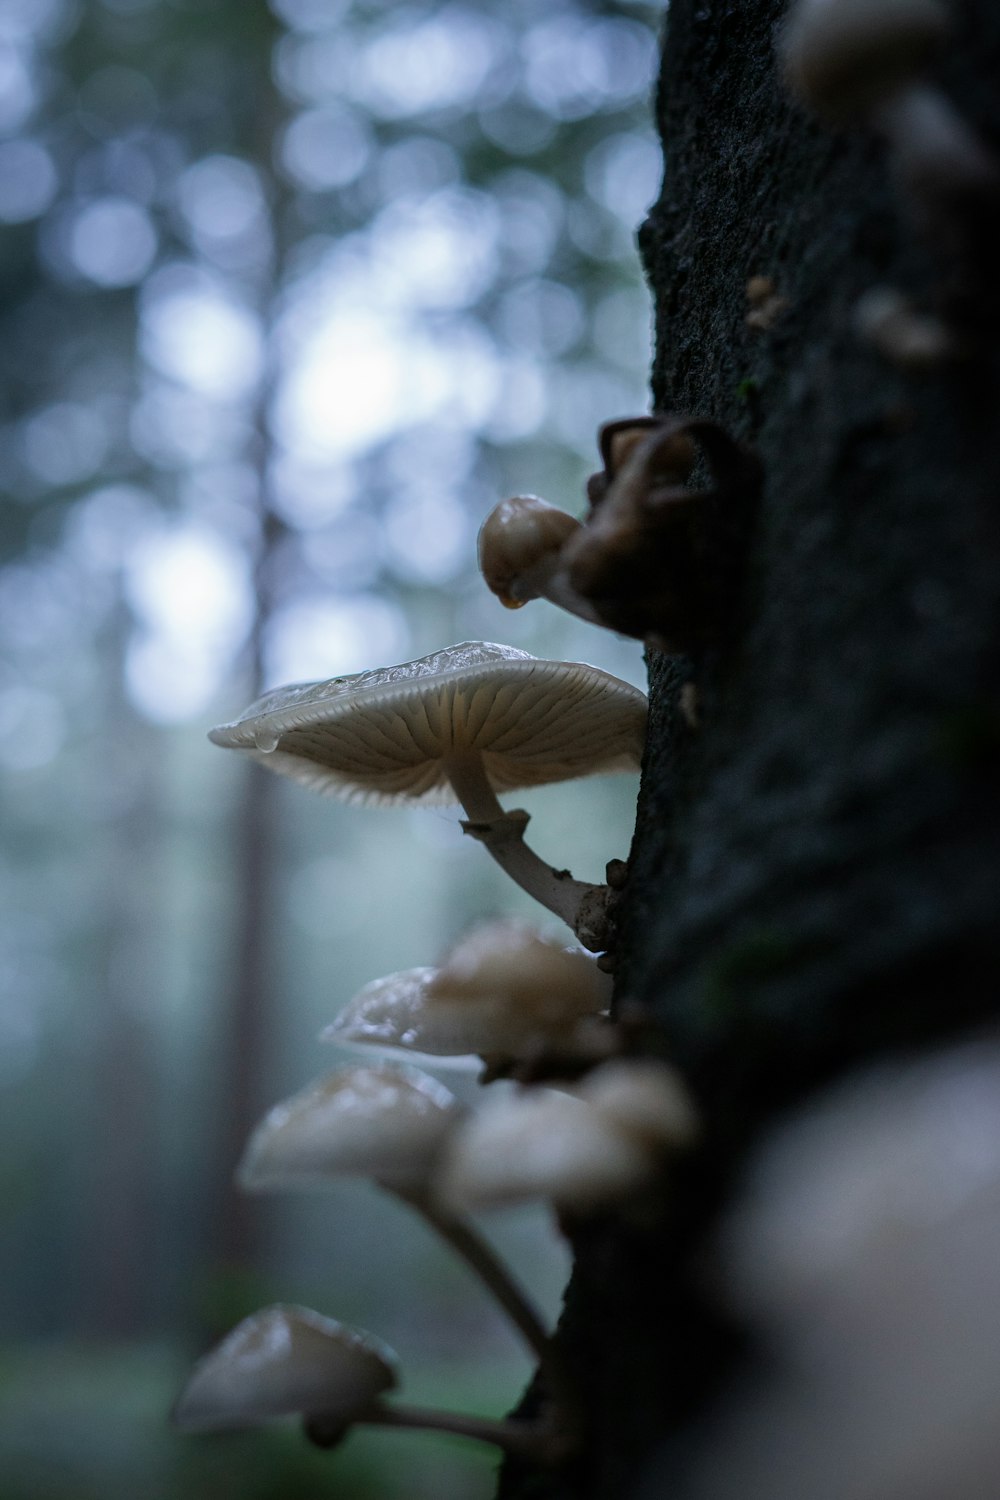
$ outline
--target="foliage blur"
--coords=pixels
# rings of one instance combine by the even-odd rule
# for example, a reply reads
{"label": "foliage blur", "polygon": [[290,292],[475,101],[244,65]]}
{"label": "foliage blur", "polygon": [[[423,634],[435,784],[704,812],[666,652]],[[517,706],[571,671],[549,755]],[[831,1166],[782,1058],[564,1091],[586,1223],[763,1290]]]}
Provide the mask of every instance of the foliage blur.
{"label": "foliage blur", "polygon": [[[163,1416],[191,1354],[263,1300],[300,1300],[372,1329],[400,1349],[409,1397],[503,1411],[528,1366],[475,1287],[400,1211],[357,1184],[318,1200],[241,1202],[228,1186],[243,1138],[262,1109],[338,1061],[314,1036],[361,984],[393,969],[429,962],[476,917],[529,910],[446,815],[371,812],[318,801],[211,748],[203,733],[267,686],[403,660],[464,638],[502,639],[542,655],[586,658],[641,684],[641,651],[540,604],[510,615],[486,592],[473,567],[477,525],[501,496],[530,490],[579,511],[600,421],[647,408],[648,314],[633,238],[660,171],[649,121],[657,15],[644,5],[577,0],[150,0],[0,0],[0,473],[0,744],[5,836],[0,862],[0,1306],[3,1499],[237,1496],[244,1500],[315,1494],[335,1471],[349,1494],[486,1495],[492,1457],[432,1440],[358,1437],[334,1457],[312,1453],[290,1432],[200,1443],[170,1436]],[[619,778],[528,797],[540,850],[587,879],[628,849],[634,781]],[[566,1263],[542,1215],[497,1223],[504,1250],[554,1312]]]}

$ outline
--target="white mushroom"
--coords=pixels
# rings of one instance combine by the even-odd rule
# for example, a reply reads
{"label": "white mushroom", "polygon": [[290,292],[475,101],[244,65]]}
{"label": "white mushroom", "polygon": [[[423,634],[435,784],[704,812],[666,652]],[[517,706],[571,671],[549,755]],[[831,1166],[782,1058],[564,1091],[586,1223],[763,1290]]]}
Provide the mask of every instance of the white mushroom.
{"label": "white mushroom", "polygon": [[173,1408],[172,1421],[180,1428],[193,1431],[240,1428],[285,1415],[319,1416],[343,1428],[360,1419],[380,1394],[396,1385],[396,1360],[393,1352],[376,1340],[306,1308],[280,1304],[263,1309],[240,1323],[223,1341],[200,1360]]}
{"label": "white mushroom", "polygon": [[676,1069],[663,1062],[632,1058],[610,1060],[589,1074],[576,1088],[577,1094],[606,1119],[654,1151],[669,1151],[691,1145],[699,1134],[699,1118],[691,1096]]}
{"label": "white mushroom", "polygon": [[466,1224],[435,1201],[431,1180],[447,1138],[457,1123],[462,1107],[446,1087],[418,1070],[386,1065],[344,1069],[327,1076],[271,1110],[252,1135],[236,1177],[247,1191],[271,1191],[289,1188],[321,1188],[345,1176],[367,1176],[411,1206],[462,1257],[496,1299],[538,1357],[554,1391],[562,1389],[561,1377],[554,1369],[549,1339],[540,1318],[489,1246]]}
{"label": "white mushroom", "polygon": [[385,1064],[378,1066],[350,1068],[331,1073],[270,1110],[252,1134],[238,1170],[238,1183],[249,1192],[294,1186],[321,1186],[337,1175],[367,1176],[394,1190],[410,1193],[424,1189],[445,1139],[462,1111],[458,1100],[438,1081],[415,1070]]}
{"label": "white mushroom", "polygon": [[500,921],[478,926],[451,951],[440,968],[413,968],[374,981],[364,987],[321,1034],[321,1040],[348,1045],[372,1046],[436,1056],[454,1064],[473,1058],[517,1059],[543,1047],[569,1041],[580,1019],[598,1014],[610,1002],[611,980],[582,949],[568,949],[523,923]]}
{"label": "white mushroom", "polygon": [[514,1013],[529,1016],[540,1028],[560,1028],[570,1021],[602,1009],[610,1001],[611,981],[584,951],[567,947],[519,921],[496,921],[478,925],[450,950],[428,985],[430,994],[439,1001],[470,1002],[491,998]]}
{"label": "white mushroom", "polygon": [[437,1192],[444,1201],[470,1209],[542,1197],[560,1210],[582,1215],[611,1207],[640,1193],[659,1175],[670,1152],[690,1144],[696,1129],[693,1107],[674,1071],[654,1063],[619,1061],[599,1067],[576,1089],[535,1088],[489,1103],[455,1130],[443,1155]]}
{"label": "white mushroom", "polygon": [[607,888],[580,882],[546,864],[522,840],[528,814],[503,811],[496,793],[589,775],[638,770],[645,732],[646,698],[638,689],[589,665],[542,661],[512,647],[469,641],[406,664],[322,682],[279,689],[258,700],[236,722],[212,730],[212,741],[247,753],[276,771],[349,800],[387,804],[404,800],[432,806],[459,802],[468,816],[465,830],[482,841],[519,885],[572,926],[587,947],[604,947]]}
{"label": "white mushroom", "polygon": [[570,584],[562,558],[562,546],[581,524],[577,519],[540,498],[529,495],[502,500],[488,515],[479,532],[478,555],[480,570],[487,585],[506,608],[519,608],[533,599],[542,598],[594,624],[602,623],[593,606],[575,591]]}
{"label": "white mushroom", "polygon": [[443,1201],[466,1210],[536,1199],[551,1201],[557,1209],[585,1213],[629,1196],[649,1181],[653,1159],[647,1148],[612,1126],[580,1099],[561,1090],[533,1086],[527,1093],[490,1101],[466,1123],[445,1159],[437,1189]]}
{"label": "white mushroom", "polygon": [[356,1424],[449,1432],[484,1441],[544,1463],[563,1457],[570,1439],[569,1429],[553,1421],[530,1423],[496,1421],[459,1413],[383,1403],[380,1396],[397,1385],[397,1356],[380,1341],[304,1307],[279,1304],[265,1308],[245,1319],[199,1361],[171,1411],[172,1422],[182,1430],[194,1432],[223,1431],[255,1426],[273,1418],[300,1416],[310,1437],[321,1446],[333,1446]]}
{"label": "white mushroom", "polygon": [[480,1064],[476,1044],[481,1038],[477,1024],[480,1014],[474,1010],[456,1015],[451,1010],[433,1006],[428,994],[428,982],[436,973],[435,968],[424,966],[396,972],[369,982],[344,1006],[333,1022],[322,1030],[319,1040],[346,1047],[374,1048],[384,1052],[433,1056],[437,1066],[478,1068]]}

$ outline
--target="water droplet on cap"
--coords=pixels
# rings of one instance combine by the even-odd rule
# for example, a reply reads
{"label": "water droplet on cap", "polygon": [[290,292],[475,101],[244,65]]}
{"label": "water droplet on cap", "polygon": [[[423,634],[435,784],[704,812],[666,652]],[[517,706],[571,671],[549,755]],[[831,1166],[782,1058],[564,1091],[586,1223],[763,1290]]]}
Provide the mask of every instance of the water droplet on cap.
{"label": "water droplet on cap", "polygon": [[262,727],[254,731],[254,742],[257,750],[262,753],[269,754],[277,749],[280,736],[274,729]]}

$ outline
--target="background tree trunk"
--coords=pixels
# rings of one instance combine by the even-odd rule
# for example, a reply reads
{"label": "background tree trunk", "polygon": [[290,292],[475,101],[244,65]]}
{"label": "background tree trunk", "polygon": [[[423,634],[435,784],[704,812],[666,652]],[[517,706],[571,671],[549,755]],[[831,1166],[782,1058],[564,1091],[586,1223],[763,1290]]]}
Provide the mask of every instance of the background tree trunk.
{"label": "background tree trunk", "polygon": [[[658,1227],[595,1224],[575,1236],[576,1265],[559,1338],[587,1388],[586,1454],[573,1474],[541,1483],[507,1466],[503,1496],[679,1495],[699,1419],[732,1375],[746,1342],[713,1301],[704,1271],[713,1233],[747,1157],[780,1113],[864,1060],[962,1033],[996,1013],[1000,871],[997,788],[1000,550],[995,289],[913,216],[874,134],[826,130],[789,99],[777,67],[773,39],[785,7],[777,0],[672,0],[658,105],[665,152],[665,185],[640,238],[656,305],[655,409],[708,415],[753,444],[765,464],[765,491],[748,567],[744,619],[732,650],[696,664],[667,656],[651,660],[651,729],[622,927],[618,994],[656,1017],[665,1053],[681,1066],[704,1109],[705,1142],[676,1175]],[[855,334],[852,310],[868,288],[888,284],[979,327],[974,354],[916,377],[898,372]],[[1000,145],[1000,12],[986,0],[955,4],[955,42],[936,62],[937,80],[994,149]],[[746,282],[753,275],[769,276],[789,304],[767,332],[747,328]],[[701,727],[694,731],[679,710],[680,688],[695,679]],[[996,265],[996,225],[982,221],[975,249]]]}

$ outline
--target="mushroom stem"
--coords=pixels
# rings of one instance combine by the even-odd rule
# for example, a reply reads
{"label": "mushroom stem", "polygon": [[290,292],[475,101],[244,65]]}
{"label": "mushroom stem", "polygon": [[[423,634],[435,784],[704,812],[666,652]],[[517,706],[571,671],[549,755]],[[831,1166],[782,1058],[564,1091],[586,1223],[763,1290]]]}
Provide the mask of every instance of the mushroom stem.
{"label": "mushroom stem", "polygon": [[528,597],[540,597],[591,624],[602,625],[602,621],[595,607],[575,590],[570,582],[566,568],[558,554],[545,566],[531,571],[526,575],[535,592]]}
{"label": "mushroom stem", "polygon": [[510,1454],[544,1463],[555,1462],[566,1455],[567,1445],[549,1424],[495,1420],[467,1414],[401,1404],[385,1405],[378,1404],[359,1420],[365,1424],[445,1432],[493,1444]]}
{"label": "mushroom stem", "polygon": [[518,1331],[538,1361],[541,1379],[553,1402],[568,1422],[575,1403],[571,1387],[540,1316],[494,1251],[465,1220],[439,1207],[429,1194],[416,1190],[393,1189],[390,1185],[389,1189],[416,1210],[472,1271],[491,1294]]}
{"label": "mushroom stem", "polygon": [[607,947],[605,924],[608,887],[575,880],[568,871],[558,871],[547,864],[524,841],[524,830],[530,817],[520,809],[505,813],[487,777],[481,754],[468,748],[451,752],[444,765],[454,791],[469,820],[463,824],[464,831],[484,844],[491,856],[522,889],[568,924],[584,946],[595,952]]}

